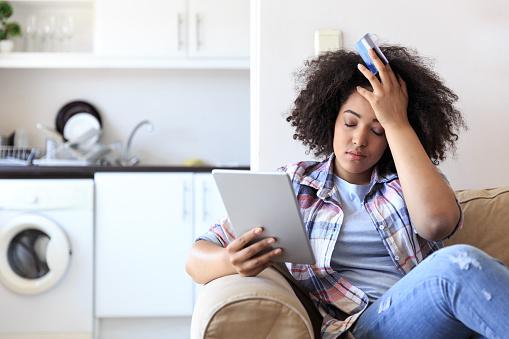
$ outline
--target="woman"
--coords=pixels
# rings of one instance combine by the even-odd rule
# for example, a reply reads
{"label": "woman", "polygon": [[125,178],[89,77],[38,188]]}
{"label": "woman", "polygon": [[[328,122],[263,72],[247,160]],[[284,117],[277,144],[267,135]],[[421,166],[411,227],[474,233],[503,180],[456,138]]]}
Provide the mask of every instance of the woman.
{"label": "woman", "polygon": [[[509,322],[506,317],[509,310],[509,269],[477,248],[465,245],[452,246],[442,249],[442,240],[452,235],[462,225],[462,213],[453,191],[435,165],[446,156],[447,151],[454,148],[458,131],[464,124],[461,114],[452,105],[458,98],[416,54],[402,47],[389,46],[381,48],[390,63],[384,66],[373,51],[369,52],[378,70],[377,77],[360,63],[360,57],[355,53],[342,50],[328,53],[310,62],[300,75],[303,85],[295,101],[295,106],[287,119],[295,129],[294,138],[299,140],[318,157],[325,157],[322,162],[302,162],[281,168],[290,175],[317,261],[315,265],[287,264],[295,283],[307,293],[322,316],[321,337],[328,338],[352,335],[359,338],[406,338],[411,335],[421,338],[467,338],[477,333],[489,338],[501,338],[509,332]],[[271,259],[281,253],[274,238],[270,238],[245,246],[264,231],[260,226],[236,238],[225,219],[194,243],[187,265],[188,273],[200,284],[219,277],[237,273],[247,276],[256,275],[271,264]],[[270,246],[277,247],[269,252],[262,251]]]}

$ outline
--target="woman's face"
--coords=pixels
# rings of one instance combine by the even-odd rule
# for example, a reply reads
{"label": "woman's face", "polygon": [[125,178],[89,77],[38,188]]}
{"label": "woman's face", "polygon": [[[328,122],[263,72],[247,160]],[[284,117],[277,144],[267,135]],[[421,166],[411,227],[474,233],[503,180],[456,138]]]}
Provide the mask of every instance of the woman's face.
{"label": "woman's face", "polygon": [[333,149],[336,157],[334,171],[336,175],[351,183],[358,184],[364,184],[369,183],[373,168],[381,158],[387,146],[387,142],[383,128],[376,118],[375,114],[370,104],[361,96],[355,91],[340,108],[335,124],[333,143]]}

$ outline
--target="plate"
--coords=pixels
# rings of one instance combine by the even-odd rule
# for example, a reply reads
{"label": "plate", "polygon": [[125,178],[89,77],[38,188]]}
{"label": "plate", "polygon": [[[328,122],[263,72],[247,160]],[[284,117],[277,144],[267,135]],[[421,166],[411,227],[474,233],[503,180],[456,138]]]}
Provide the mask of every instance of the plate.
{"label": "plate", "polygon": [[[100,130],[101,126],[98,120],[93,116],[87,113],[77,113],[67,120],[64,126],[63,135],[66,140],[72,141],[76,140],[87,132],[92,129],[96,130]],[[100,135],[99,134],[80,144],[80,148],[88,149],[99,140]]]}
{"label": "plate", "polygon": [[[62,107],[57,114],[55,123],[57,131],[63,136],[66,141],[73,141],[91,129],[101,130],[102,126],[102,121],[98,111],[93,105],[85,101],[71,101]],[[87,149],[94,145],[100,138],[100,134],[97,136],[92,138],[84,144],[82,144],[80,148]]]}

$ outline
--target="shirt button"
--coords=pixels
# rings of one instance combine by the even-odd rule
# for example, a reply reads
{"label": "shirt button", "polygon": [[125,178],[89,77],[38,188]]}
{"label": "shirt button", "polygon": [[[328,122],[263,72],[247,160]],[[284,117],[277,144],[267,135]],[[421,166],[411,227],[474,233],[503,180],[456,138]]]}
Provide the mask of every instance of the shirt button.
{"label": "shirt button", "polygon": [[394,259],[397,261],[399,261],[400,257],[399,256],[395,256]]}
{"label": "shirt button", "polygon": [[385,226],[384,225],[380,225],[379,228],[380,230],[384,230]]}

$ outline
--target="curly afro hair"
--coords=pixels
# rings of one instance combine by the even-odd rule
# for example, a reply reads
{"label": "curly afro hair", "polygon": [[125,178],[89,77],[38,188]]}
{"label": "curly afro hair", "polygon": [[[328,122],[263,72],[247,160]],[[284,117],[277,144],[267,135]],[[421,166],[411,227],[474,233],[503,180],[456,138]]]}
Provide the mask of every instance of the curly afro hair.
{"label": "curly afro hair", "polygon": [[[333,152],[333,139],[335,122],[341,106],[355,90],[357,86],[371,88],[370,83],[357,68],[357,64],[364,62],[356,52],[343,50],[326,53],[305,63],[305,67],[296,74],[298,95],[294,102],[294,106],[286,119],[295,128],[294,139],[299,140],[307,147],[307,153],[313,152],[316,157],[326,157]],[[408,105],[407,112],[409,122],[415,131],[427,154],[435,165],[446,158],[447,151],[455,151],[455,144],[458,139],[459,128],[467,129],[462,114],[453,106],[459,97],[444,85],[440,79],[423,58],[419,57],[415,51],[399,46],[380,46],[382,51],[389,61],[392,70],[406,82],[408,91]],[[388,147],[376,166],[381,174],[396,172],[395,163]]]}

